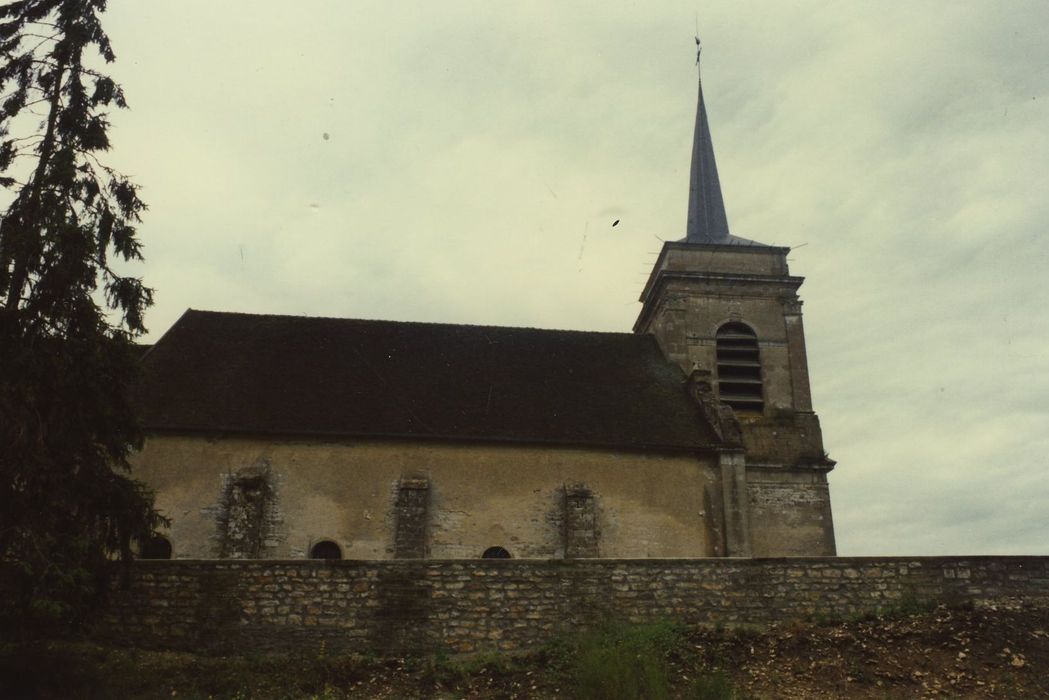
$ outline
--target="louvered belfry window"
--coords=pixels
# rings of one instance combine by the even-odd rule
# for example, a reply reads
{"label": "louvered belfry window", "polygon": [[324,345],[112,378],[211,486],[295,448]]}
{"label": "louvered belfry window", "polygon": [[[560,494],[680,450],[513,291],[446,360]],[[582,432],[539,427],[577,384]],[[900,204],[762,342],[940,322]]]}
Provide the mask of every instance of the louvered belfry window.
{"label": "louvered belfry window", "polygon": [[761,411],[763,407],[763,386],[758,344],[756,335],[750,327],[742,323],[730,322],[721,326],[716,333],[716,350],[718,387],[720,401],[736,410],[751,411]]}

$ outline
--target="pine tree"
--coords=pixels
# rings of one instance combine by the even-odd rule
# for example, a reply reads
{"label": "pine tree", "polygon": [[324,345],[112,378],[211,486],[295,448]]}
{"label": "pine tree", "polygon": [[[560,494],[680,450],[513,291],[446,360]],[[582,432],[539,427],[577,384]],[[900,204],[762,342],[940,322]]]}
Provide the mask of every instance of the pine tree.
{"label": "pine tree", "polygon": [[129,560],[134,539],[146,539],[164,520],[155,512],[152,494],[129,476],[128,457],[142,442],[129,397],[139,361],[134,339],[144,332],[143,313],[153,294],[139,279],[121,273],[114,265],[142,259],[135,229],[145,208],[133,183],[98,160],[109,147],[106,108],[127,106],[120,86],[97,69],[116,58],[99,19],[106,0],[24,0],[0,6],[0,180],[10,202],[0,221],[0,567],[3,571],[0,615],[70,623],[80,618],[107,589],[106,577],[117,560]]}

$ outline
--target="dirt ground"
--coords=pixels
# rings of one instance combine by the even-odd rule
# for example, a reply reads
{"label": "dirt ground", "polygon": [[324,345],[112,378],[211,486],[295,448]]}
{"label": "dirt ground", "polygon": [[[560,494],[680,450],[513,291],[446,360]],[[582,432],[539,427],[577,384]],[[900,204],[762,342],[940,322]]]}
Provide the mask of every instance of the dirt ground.
{"label": "dirt ground", "polygon": [[[763,632],[698,629],[679,632],[663,664],[665,697],[704,700],[862,698],[1049,698],[1049,609],[1013,605],[978,609],[936,609],[872,619],[830,623],[808,622],[777,626]],[[570,652],[556,644],[532,655],[510,657],[494,655],[460,659],[431,656],[384,659],[319,655],[292,657],[224,657],[106,648],[80,642],[53,642],[0,648],[0,698],[575,698],[583,696]]]}
{"label": "dirt ground", "polygon": [[[673,697],[697,697],[691,683],[695,678],[722,671],[731,680],[735,692],[724,697],[776,700],[838,698],[874,699],[899,698],[1049,698],[1049,609],[1007,609],[956,610],[943,607],[914,614],[830,624],[802,623],[776,627],[760,634],[706,630],[692,630],[670,656]],[[536,669],[505,675],[476,673],[465,687],[441,688],[451,697],[509,697],[532,698],[572,696],[570,678],[553,684]],[[410,688],[403,686],[387,697],[394,697]]]}
{"label": "dirt ground", "polygon": [[1011,609],[953,610],[941,607],[924,613],[830,625],[796,625],[780,627],[750,638],[699,632],[690,635],[695,655],[686,654],[674,665],[684,673],[688,667],[720,666],[727,669],[739,688],[756,698],[1049,698],[1049,610],[1015,608]]}

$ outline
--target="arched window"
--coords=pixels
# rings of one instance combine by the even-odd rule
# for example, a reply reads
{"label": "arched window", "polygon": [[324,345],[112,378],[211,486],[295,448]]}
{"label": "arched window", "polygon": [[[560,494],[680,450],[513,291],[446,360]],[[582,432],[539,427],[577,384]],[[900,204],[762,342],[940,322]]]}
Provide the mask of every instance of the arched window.
{"label": "arched window", "polygon": [[341,549],[338,544],[330,540],[322,540],[314,543],[310,550],[310,558],[314,559],[337,560],[342,559],[342,554]]}
{"label": "arched window", "polygon": [[751,411],[761,411],[763,407],[763,392],[761,366],[757,338],[753,330],[747,325],[737,322],[730,322],[721,326],[716,333],[716,348],[718,391],[720,401],[736,410]]}
{"label": "arched window", "polygon": [[146,541],[142,543],[139,556],[140,559],[171,559],[172,555],[172,545],[168,539],[160,535],[154,535]]}
{"label": "arched window", "polygon": [[510,553],[504,547],[497,546],[487,548],[482,555],[482,558],[487,559],[508,559],[512,558]]}

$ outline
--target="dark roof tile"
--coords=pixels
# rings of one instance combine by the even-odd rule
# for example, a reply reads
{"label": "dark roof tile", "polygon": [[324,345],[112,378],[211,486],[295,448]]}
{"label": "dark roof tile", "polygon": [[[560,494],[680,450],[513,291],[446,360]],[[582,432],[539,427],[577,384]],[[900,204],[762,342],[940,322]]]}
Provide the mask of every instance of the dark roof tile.
{"label": "dark roof tile", "polygon": [[144,372],[135,398],[146,429],[328,436],[374,436],[560,443],[633,447],[707,448],[718,443],[716,438],[685,391],[682,372],[664,359],[652,336],[611,333],[208,312],[188,310],[143,359]]}

